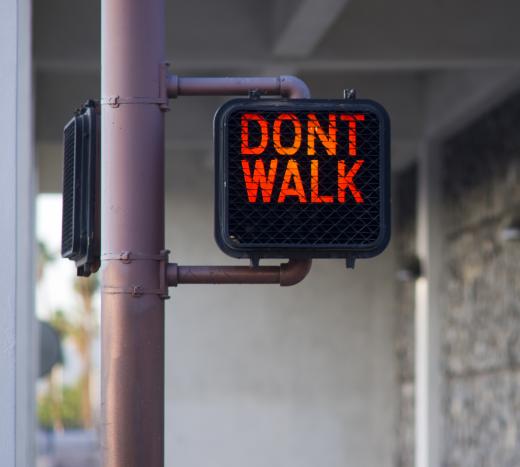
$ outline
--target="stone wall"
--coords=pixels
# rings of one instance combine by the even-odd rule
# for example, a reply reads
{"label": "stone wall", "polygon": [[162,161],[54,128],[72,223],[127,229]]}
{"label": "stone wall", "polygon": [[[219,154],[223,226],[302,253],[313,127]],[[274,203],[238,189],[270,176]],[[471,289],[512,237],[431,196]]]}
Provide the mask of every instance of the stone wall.
{"label": "stone wall", "polygon": [[504,242],[500,235],[502,228],[516,215],[520,214],[520,95],[512,98],[445,143],[442,149],[443,179],[443,233],[444,261],[442,287],[446,305],[443,315],[442,345],[445,376],[444,423],[444,466],[449,467],[511,467],[520,465],[520,242]]}
{"label": "stone wall", "polygon": [[[399,404],[398,413],[397,456],[396,463],[397,467],[412,467],[414,463],[414,323],[414,309],[415,295],[413,282],[398,282],[396,288],[396,348],[398,367]],[[412,166],[397,176],[395,181],[394,198],[395,213],[393,233],[393,240],[396,250],[396,261],[399,267],[405,259],[413,255],[415,250],[416,224],[416,167]]]}

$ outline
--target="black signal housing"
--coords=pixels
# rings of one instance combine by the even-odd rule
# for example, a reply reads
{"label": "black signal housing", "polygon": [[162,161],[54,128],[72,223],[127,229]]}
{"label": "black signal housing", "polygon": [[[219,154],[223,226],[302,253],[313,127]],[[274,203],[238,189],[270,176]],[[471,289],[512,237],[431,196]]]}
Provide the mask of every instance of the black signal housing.
{"label": "black signal housing", "polygon": [[75,261],[78,276],[88,276],[98,270],[100,266],[100,212],[99,208],[100,188],[100,113],[98,104],[94,100],[89,100],[78,110],[64,128],[63,191],[62,220],[62,234],[61,253],[62,257]]}
{"label": "black signal housing", "polygon": [[[380,104],[369,100],[324,100],[304,99],[298,100],[258,99],[234,99],[224,104],[217,112],[214,119],[215,159],[215,237],[220,248],[230,256],[241,258],[248,257],[254,260],[262,258],[345,258],[351,266],[355,259],[375,256],[384,250],[390,240],[390,122],[387,112]],[[337,188],[333,186],[340,170],[338,161],[343,160],[343,169],[361,159],[362,163],[354,179],[364,197],[361,203],[354,202],[350,193],[346,193],[349,199],[325,203],[311,203],[309,199],[309,185],[316,173],[312,174],[309,165],[312,158],[322,171],[318,188],[334,198]],[[275,151],[272,134],[275,120],[282,114],[290,114],[300,121],[302,132],[302,148],[292,155],[280,155]],[[243,155],[243,123],[241,119],[244,114],[255,114],[266,120],[269,134],[265,150],[261,155]],[[278,159],[276,180],[272,187],[271,199],[267,202],[262,199],[260,188],[255,202],[250,202],[244,171],[248,166],[249,176],[254,172],[256,159],[262,159],[266,175],[274,158]],[[309,156],[309,133],[305,136],[311,114],[316,117],[323,131],[328,131],[327,119],[334,113],[337,133],[337,156],[330,156],[314,133],[313,155]],[[277,198],[289,158],[299,164],[299,173],[306,192],[306,203],[298,202],[295,197]],[[356,134],[357,152],[355,157],[349,155],[348,118],[341,115],[363,115],[363,121],[357,122]],[[279,126],[278,145],[290,146],[295,140],[296,130],[283,121]],[[248,135],[256,146],[262,143],[262,132],[266,129],[252,123]]]}

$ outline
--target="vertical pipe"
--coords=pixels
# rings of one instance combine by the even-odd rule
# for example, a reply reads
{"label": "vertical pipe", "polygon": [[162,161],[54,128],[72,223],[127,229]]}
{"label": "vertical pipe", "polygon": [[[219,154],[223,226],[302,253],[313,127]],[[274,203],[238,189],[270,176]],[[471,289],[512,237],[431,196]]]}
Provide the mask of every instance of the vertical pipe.
{"label": "vertical pipe", "polygon": [[[102,108],[102,208],[102,307],[101,322],[102,344],[102,432],[103,466],[108,467],[163,467],[164,387],[164,302],[154,291],[159,288],[159,262],[150,256],[157,256],[164,247],[164,117],[157,103],[145,102],[160,97],[160,65],[164,59],[164,0],[102,0],[102,103],[119,95],[122,103],[116,107],[105,103]],[[123,262],[113,258],[125,250],[141,257],[138,261]],[[138,285],[144,294],[134,297],[127,291]]]}

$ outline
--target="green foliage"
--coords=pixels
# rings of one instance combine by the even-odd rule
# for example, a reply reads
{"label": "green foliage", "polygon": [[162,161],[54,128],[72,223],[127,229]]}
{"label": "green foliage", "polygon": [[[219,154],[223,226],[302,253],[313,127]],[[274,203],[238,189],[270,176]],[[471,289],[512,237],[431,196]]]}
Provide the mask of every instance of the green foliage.
{"label": "green foliage", "polygon": [[71,326],[72,326],[69,319],[66,315],[64,311],[60,309],[56,309],[49,319],[49,323],[56,329],[59,334],[62,341],[69,333]]}
{"label": "green foliage", "polygon": [[74,289],[80,296],[91,297],[95,294],[99,287],[99,281],[97,275],[91,275],[87,277],[75,277],[74,284]]}
{"label": "green foliage", "polygon": [[37,414],[38,424],[40,427],[48,430],[54,428],[53,404],[52,399],[49,393],[48,393],[41,397],[40,397],[37,403]]}
{"label": "green foliage", "polygon": [[40,240],[39,239],[37,243],[38,245],[38,259],[44,264],[46,264],[55,260],[55,255],[52,254],[49,249],[47,245],[47,244]]}
{"label": "green foliage", "polygon": [[50,252],[46,244],[39,240],[38,243],[37,271],[37,278],[39,282],[43,275],[44,270],[47,265],[51,262],[55,260],[55,256]]}
{"label": "green foliage", "polygon": [[64,429],[72,429],[81,428],[83,425],[81,410],[81,387],[79,383],[74,385],[63,386],[61,394],[53,394],[53,391],[49,391],[38,400],[37,407],[37,416],[39,426],[45,429],[52,429],[57,423],[62,424]]}
{"label": "green foliage", "polygon": [[[63,429],[88,428],[93,425],[92,413],[89,392],[90,374],[92,370],[90,356],[92,337],[97,330],[94,299],[100,283],[95,275],[87,278],[74,278],[74,289],[81,301],[78,310],[69,310],[55,309],[47,322],[58,332],[62,346],[65,339],[69,339],[74,345],[82,361],[82,374],[78,382],[68,386],[61,386],[50,374],[48,392],[40,397],[37,403],[37,417],[39,425],[45,429]],[[42,278],[45,267],[55,259],[44,242],[39,242],[39,263],[38,279]]]}

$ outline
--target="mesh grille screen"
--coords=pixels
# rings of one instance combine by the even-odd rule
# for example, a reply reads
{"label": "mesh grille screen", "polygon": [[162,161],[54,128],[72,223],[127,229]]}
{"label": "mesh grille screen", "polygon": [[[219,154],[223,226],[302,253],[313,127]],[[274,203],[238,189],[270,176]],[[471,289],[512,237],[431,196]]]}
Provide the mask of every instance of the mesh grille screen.
{"label": "mesh grille screen", "polygon": [[[227,225],[230,241],[238,246],[259,244],[283,248],[289,245],[310,248],[324,245],[340,247],[354,246],[360,248],[371,245],[379,238],[381,226],[381,159],[380,119],[375,113],[368,111],[355,112],[305,111],[256,111],[237,109],[227,117],[227,177]],[[255,120],[243,116],[252,112],[268,122],[267,128]],[[248,148],[263,148],[261,154],[244,154],[244,137]],[[278,135],[273,141],[273,127],[278,124]],[[282,112],[291,115],[275,123]],[[352,120],[355,114],[355,133],[352,140]],[[264,173],[264,190],[261,185],[262,166]],[[247,137],[244,136],[244,120],[247,124]],[[286,155],[278,153],[285,148],[289,148]],[[331,133],[335,125],[335,139]]]}
{"label": "mesh grille screen", "polygon": [[74,171],[75,158],[76,122],[74,118],[64,130],[64,155],[63,178],[63,208],[62,231],[62,255],[66,256],[72,252],[74,248],[73,242],[74,236],[74,210],[75,196],[74,192],[75,186],[75,169]]}

